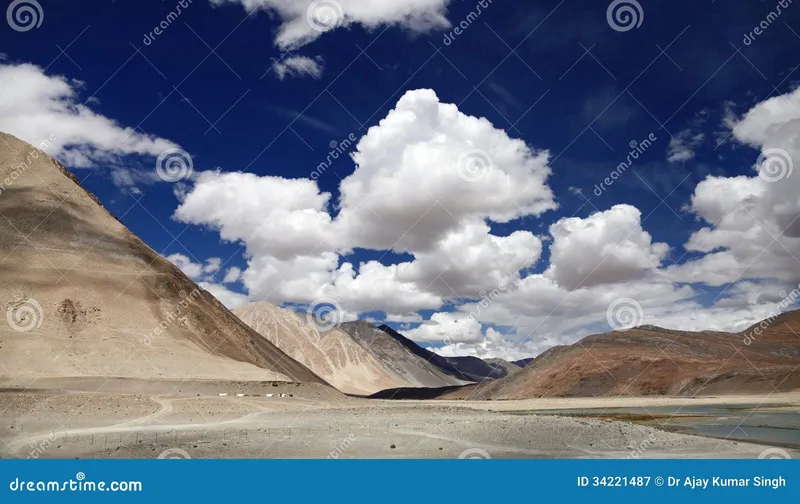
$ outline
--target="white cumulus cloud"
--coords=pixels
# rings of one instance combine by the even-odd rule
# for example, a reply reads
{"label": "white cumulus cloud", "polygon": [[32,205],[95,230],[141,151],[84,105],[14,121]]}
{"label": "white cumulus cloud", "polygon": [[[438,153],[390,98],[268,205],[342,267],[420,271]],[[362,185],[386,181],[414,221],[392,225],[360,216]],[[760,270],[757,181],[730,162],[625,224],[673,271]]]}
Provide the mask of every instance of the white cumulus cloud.
{"label": "white cumulus cloud", "polygon": [[554,239],[551,248],[551,264],[545,275],[565,289],[572,290],[582,287],[624,282],[641,278],[658,268],[669,249],[666,243],[653,243],[651,235],[641,228],[641,212],[631,205],[617,205],[606,211],[596,213],[587,218],[565,218],[550,227]]}
{"label": "white cumulus cloud", "polygon": [[692,197],[690,209],[707,224],[694,234],[685,245],[686,250],[705,253],[702,257],[668,269],[669,276],[679,281],[705,282],[714,285],[721,285],[742,280],[772,280],[792,288],[800,279],[800,177],[795,171],[800,160],[800,87],[791,93],[771,98],[756,105],[742,117],[727,119],[734,138],[758,150],[753,156],[755,174],[751,176],[723,177],[710,177],[698,184]]}
{"label": "white cumulus cloud", "polygon": [[241,269],[238,267],[230,267],[227,271],[222,283],[233,283],[239,281],[241,277],[242,273]]}
{"label": "white cumulus cloud", "polygon": [[521,140],[510,138],[506,132],[493,126],[488,120],[463,114],[454,104],[441,103],[434,91],[422,89],[407,92],[388,115],[362,137],[353,156],[357,169],[340,183],[341,209],[335,227],[347,245],[375,249],[391,249],[398,251],[423,252],[466,222],[486,219],[498,222],[507,222],[523,216],[538,215],[557,207],[547,182],[550,172],[548,151],[534,151]]}
{"label": "white cumulus cloud", "polygon": [[123,127],[115,121],[92,110],[88,104],[82,104],[79,98],[79,91],[84,83],[56,75],[47,75],[41,67],[30,64],[0,65],[0,129],[36,146],[72,167],[89,167],[101,162],[113,161],[119,156],[135,154],[157,157],[161,152],[178,146],[167,139],[141,133],[130,127]]}

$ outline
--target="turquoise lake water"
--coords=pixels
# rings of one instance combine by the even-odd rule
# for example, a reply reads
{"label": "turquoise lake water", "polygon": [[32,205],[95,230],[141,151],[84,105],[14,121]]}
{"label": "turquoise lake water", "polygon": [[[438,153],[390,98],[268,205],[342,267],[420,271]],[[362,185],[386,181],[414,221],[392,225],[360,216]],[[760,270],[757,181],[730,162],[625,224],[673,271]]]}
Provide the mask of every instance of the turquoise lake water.
{"label": "turquoise lake water", "polygon": [[654,415],[656,419],[636,422],[668,430],[711,437],[800,448],[800,408],[785,405],[751,404],[737,404],[735,405],[704,405],[664,406],[644,408],[574,409],[529,411],[535,414],[549,414],[571,416],[593,416],[613,418],[617,415],[623,415],[618,419],[625,420],[624,415]]}

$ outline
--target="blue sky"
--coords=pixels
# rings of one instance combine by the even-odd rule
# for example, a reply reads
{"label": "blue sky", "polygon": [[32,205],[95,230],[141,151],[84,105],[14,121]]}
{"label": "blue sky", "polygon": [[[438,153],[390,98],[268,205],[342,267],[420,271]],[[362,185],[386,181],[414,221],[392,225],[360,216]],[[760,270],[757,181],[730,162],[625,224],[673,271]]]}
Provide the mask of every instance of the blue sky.
{"label": "blue sky", "polygon": [[[61,79],[75,95],[53,99],[44,91],[37,103],[51,114],[81,115],[73,106],[79,103],[145,142],[126,149],[76,134],[55,153],[114,214],[158,252],[174,260],[228,304],[264,299],[302,308],[319,300],[343,317],[391,318],[390,323],[444,352],[515,357],[613,326],[610,301],[624,298],[636,321],[685,328],[739,329],[769,313],[785,293],[797,285],[799,249],[790,216],[798,202],[787,189],[799,175],[768,183],[754,168],[761,153],[780,147],[792,164],[797,143],[800,48],[800,6],[770,2],[655,1],[613,2],[634,16],[633,26],[614,25],[612,2],[569,0],[516,1],[398,0],[392,8],[361,1],[201,0],[178,2],[84,1],[79,5],[40,0],[40,27],[0,26],[6,117],[0,129],[37,144],[48,129],[26,127],[35,121],[19,103],[31,99],[18,69],[30,63],[44,79]],[[436,130],[423,140],[408,130],[399,141],[391,128],[375,129],[372,143],[362,149],[361,177],[349,155],[341,156],[313,181],[309,195],[300,185],[276,183],[279,179],[306,180],[342,141],[361,137],[390,115],[406,92],[435,91],[409,104],[416,113],[455,103],[460,120],[433,125],[446,140],[488,153],[497,184],[452,186],[405,183],[409,201],[427,189],[437,209],[463,197],[477,200],[536,179],[519,197],[530,200],[506,219],[477,203],[462,212],[444,207],[456,223],[467,218],[475,234],[476,255],[505,251],[514,272],[454,273],[449,295],[430,268],[455,269],[441,240],[459,231],[448,223],[404,235],[404,223],[424,218],[414,207],[392,206],[404,196],[377,173],[412,169],[414,145],[437,142]],[[314,235],[294,212],[323,217],[323,235],[347,236],[323,250],[301,244],[292,234],[251,242],[255,227],[240,226],[219,206],[249,199],[245,211],[253,221],[290,220],[300,236]],[[159,153],[177,147],[190,155],[193,174],[175,183],[159,180],[154,169]],[[273,259],[298,272],[290,256],[309,257],[308,275],[278,289],[281,279],[269,273]],[[732,193],[754,227],[709,220]],[[368,212],[340,199],[340,184],[350,176],[353,189],[366,187]],[[341,23],[328,31],[309,29],[308,11],[326,8]],[[482,146],[489,134],[471,138],[469,117],[484,118],[502,138]],[[409,264],[429,254],[406,274],[379,268],[360,278],[362,263]],[[533,154],[504,157],[514,140],[521,140]],[[241,280],[221,284],[231,266],[251,272]],[[352,264],[354,282],[336,285],[345,264]],[[413,241],[406,248],[381,245],[391,235]],[[492,239],[522,232],[513,243],[491,248]],[[496,299],[474,304],[510,275]],[[341,206],[352,212],[347,225],[336,226]],[[618,178],[600,192],[594,189],[617,169]],[[419,177],[450,168],[430,163]],[[752,254],[735,248],[744,239],[751,240]],[[620,171],[634,147],[639,143],[636,159]],[[209,258],[219,258],[220,267],[200,268]],[[545,163],[528,163],[542,151],[548,153]],[[223,178],[231,172],[247,172],[252,178]],[[302,204],[276,192],[302,194]],[[712,229],[709,246],[697,232]],[[381,224],[361,222],[372,212]],[[396,153],[394,160],[382,159],[378,152]],[[410,121],[409,130],[432,126]],[[395,310],[399,298],[408,300],[403,310]]]}

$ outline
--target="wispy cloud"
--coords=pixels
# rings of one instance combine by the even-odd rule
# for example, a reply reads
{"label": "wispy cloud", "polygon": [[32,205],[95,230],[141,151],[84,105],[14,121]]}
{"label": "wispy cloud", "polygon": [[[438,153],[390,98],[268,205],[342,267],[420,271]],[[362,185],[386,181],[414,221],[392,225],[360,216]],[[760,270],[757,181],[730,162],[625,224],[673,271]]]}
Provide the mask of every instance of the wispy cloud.
{"label": "wispy cloud", "polygon": [[281,81],[288,77],[302,77],[309,76],[318,79],[323,75],[324,67],[322,58],[318,56],[314,58],[303,56],[293,56],[278,60],[273,60],[272,70]]}

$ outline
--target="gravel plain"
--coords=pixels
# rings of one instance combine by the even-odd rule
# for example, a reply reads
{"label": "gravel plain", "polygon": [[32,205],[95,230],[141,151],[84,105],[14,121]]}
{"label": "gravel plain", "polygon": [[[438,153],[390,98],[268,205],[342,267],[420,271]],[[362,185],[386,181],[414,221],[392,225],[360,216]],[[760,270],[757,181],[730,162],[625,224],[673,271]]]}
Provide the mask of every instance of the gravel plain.
{"label": "gravel plain", "polygon": [[[799,457],[798,450],[673,433],[624,422],[530,414],[519,415],[519,411],[553,408],[575,408],[673,403],[687,398],[585,399],[537,399],[521,401],[387,401],[345,396],[328,387],[295,383],[131,380],[81,379],[43,379],[27,390],[6,383],[0,394],[0,456],[7,458],[372,458],[756,458],[765,453]],[[797,394],[770,398],[770,404],[783,400],[797,404]],[[733,398],[700,398],[692,401],[725,403]]]}

